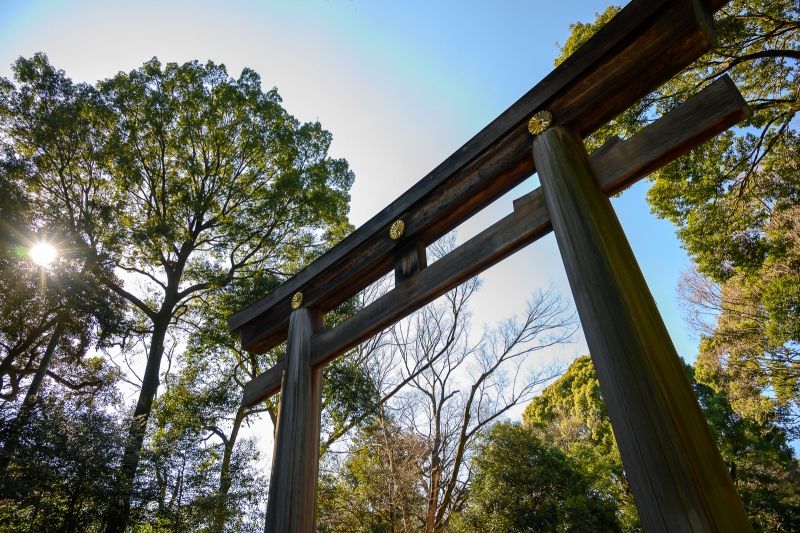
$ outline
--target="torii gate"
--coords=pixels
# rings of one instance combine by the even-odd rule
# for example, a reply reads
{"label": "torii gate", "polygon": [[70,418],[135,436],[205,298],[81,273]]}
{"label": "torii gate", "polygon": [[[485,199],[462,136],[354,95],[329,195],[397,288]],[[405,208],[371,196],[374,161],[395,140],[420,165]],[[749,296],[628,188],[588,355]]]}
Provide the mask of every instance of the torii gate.
{"label": "torii gate", "polygon": [[[748,116],[749,109],[729,78],[721,78],[628,140],[611,141],[588,157],[581,140],[713,47],[714,38],[712,14],[728,0],[633,0],[579,50],[423,179],[360,228],[271,293],[228,319],[230,329],[239,331],[244,348],[260,354],[288,338],[285,359],[247,384],[242,403],[250,406],[280,391],[280,406],[267,513],[266,532],[313,532],[319,453],[321,367],[349,349],[542,236],[554,231],[624,465],[646,531],[749,531],[751,527],[691,389],[673,345],[608,197]],[[531,175],[536,170],[542,186],[515,201],[513,212],[428,267],[424,248]],[[394,268],[396,287],[333,329],[322,327],[323,315]]]}

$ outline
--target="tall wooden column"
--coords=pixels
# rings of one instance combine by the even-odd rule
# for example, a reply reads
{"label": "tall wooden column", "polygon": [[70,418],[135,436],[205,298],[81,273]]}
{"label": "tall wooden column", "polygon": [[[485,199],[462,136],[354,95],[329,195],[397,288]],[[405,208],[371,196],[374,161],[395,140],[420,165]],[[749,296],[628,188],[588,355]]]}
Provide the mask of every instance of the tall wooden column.
{"label": "tall wooden column", "polygon": [[573,132],[561,127],[552,127],[533,139],[533,155],[561,254],[613,428],[644,528],[647,532],[708,531],[731,532],[751,531],[751,527],[702,414],[671,340],[608,198],[603,194],[592,176],[583,144]]}
{"label": "tall wooden column", "polygon": [[309,309],[301,308],[292,312],[289,324],[286,358],[281,391],[265,529],[266,533],[313,533],[315,526],[314,520],[319,456],[321,394],[321,369],[310,367],[311,351],[311,336],[320,326],[322,316]]}

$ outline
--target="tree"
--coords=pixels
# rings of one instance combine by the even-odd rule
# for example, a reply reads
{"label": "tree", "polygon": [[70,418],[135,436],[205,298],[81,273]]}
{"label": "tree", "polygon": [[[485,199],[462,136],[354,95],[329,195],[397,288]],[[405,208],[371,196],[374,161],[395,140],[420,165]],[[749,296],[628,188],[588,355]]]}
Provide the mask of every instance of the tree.
{"label": "tree", "polygon": [[[574,321],[565,304],[552,289],[535,293],[522,317],[510,319],[475,339],[471,337],[469,329],[469,301],[481,283],[475,277],[390,329],[375,352],[370,372],[378,392],[377,429],[362,433],[348,448],[347,459],[340,465],[328,463],[322,466],[332,471],[326,482],[336,490],[321,490],[321,497],[346,494],[347,486],[364,497],[356,496],[353,503],[320,502],[321,513],[328,509],[334,516],[321,514],[319,523],[328,524],[333,531],[355,528],[358,522],[399,530],[445,531],[454,513],[463,505],[470,478],[470,462],[475,442],[481,432],[499,420],[515,406],[531,397],[536,388],[556,374],[552,368],[534,370],[523,365],[527,355],[568,340],[574,331]],[[412,472],[400,471],[380,476],[370,472],[400,467],[391,460],[401,456],[385,436],[386,432],[408,442],[425,442],[424,452]],[[452,237],[435,244],[429,251],[443,255],[455,245]],[[359,517],[356,522],[342,523],[342,516]],[[413,461],[402,460],[403,468],[410,468]],[[335,509],[348,509],[344,516]],[[368,472],[362,476],[354,475],[357,471]],[[416,483],[395,480],[415,479]]]}
{"label": "tree", "polygon": [[[792,0],[733,0],[716,13],[717,46],[593,137],[596,144],[613,135],[626,136],[685,99],[722,74],[731,75],[754,113],[737,129],[728,131],[653,174],[648,200],[655,214],[676,224],[681,241],[701,274],[720,285],[726,304],[717,327],[708,332],[701,348],[698,378],[728,391],[733,406],[742,414],[761,419],[779,415],[785,427],[797,436],[800,411],[800,361],[796,347],[800,339],[800,279],[798,275],[798,229],[800,137],[795,119],[800,108],[800,7]],[[574,25],[557,62],[563,60],[619,10],[612,6],[592,23]],[[771,400],[762,393],[775,391]]]}
{"label": "tree", "polygon": [[421,469],[426,460],[428,449],[426,438],[401,428],[382,408],[373,419],[359,430],[350,447],[344,463],[334,472],[323,472],[320,481],[318,500],[318,530],[325,533],[371,533],[395,531],[409,532],[418,531],[424,527],[426,500]]}
{"label": "tree", "polygon": [[[145,444],[141,472],[137,479],[137,504],[134,508],[134,520],[167,530],[189,530],[222,531],[226,525],[251,527],[258,523],[263,530],[263,516],[258,504],[263,501],[267,481],[256,465],[258,453],[251,439],[237,439],[239,427],[234,419],[232,428],[228,418],[237,407],[227,408],[241,398],[241,391],[231,386],[228,379],[213,376],[219,365],[214,364],[213,357],[193,361],[190,356],[184,368],[168,376],[153,411],[153,430]],[[222,439],[222,446],[217,445],[216,439]]]}
{"label": "tree", "polygon": [[[208,527],[209,531],[223,531],[226,524],[243,513],[253,496],[253,473],[247,468],[253,457],[245,451],[252,447],[251,441],[240,439],[240,431],[266,412],[275,428],[278,410],[276,396],[251,407],[242,406],[241,399],[245,385],[283,355],[285,345],[281,345],[265,354],[257,355],[244,351],[237,335],[228,331],[226,324],[227,317],[278,285],[279,281],[273,273],[259,272],[249,278],[202,297],[203,312],[184,315],[188,338],[186,351],[173,356],[173,364],[180,367],[166,382],[165,388],[154,409],[158,429],[146,446],[158,449],[157,457],[166,464],[174,452],[179,455],[190,446],[204,448],[196,452],[214,458],[216,481],[198,490],[205,495],[188,505],[200,505],[214,519]],[[327,366],[324,371],[322,423],[323,429],[323,454],[357,418],[361,422],[370,420],[376,405],[376,388],[361,363],[369,354],[369,342]],[[176,484],[203,461],[195,461],[176,469],[162,468],[155,482],[163,486]],[[358,301],[354,298],[326,315],[326,322],[330,327],[352,313]],[[163,490],[153,492],[160,495]]]}
{"label": "tree", "polygon": [[518,424],[505,422],[494,425],[485,436],[473,463],[474,474],[464,510],[457,518],[456,530],[468,532],[498,531],[511,532],[544,531],[563,532],[620,531],[614,512],[615,502],[602,493],[596,492],[583,471],[558,449],[542,442],[528,429]]}
{"label": "tree", "polygon": [[448,293],[444,307],[428,306],[416,317],[413,329],[397,329],[397,345],[403,361],[413,362],[413,366],[430,363],[428,367],[411,381],[400,416],[404,425],[428,439],[429,447],[425,467],[426,507],[425,532],[444,531],[453,513],[462,506],[469,484],[469,458],[473,444],[483,430],[502,417],[515,406],[531,397],[538,386],[551,379],[557,372],[551,368],[528,374],[521,367],[526,356],[550,346],[566,342],[574,333],[574,322],[565,305],[552,289],[535,293],[531,298],[522,319],[513,318],[502,323],[496,330],[487,332],[474,346],[469,339],[469,318],[466,308],[467,301],[479,285],[475,279]]}
{"label": "tree", "polygon": [[764,230],[772,243],[783,241],[784,252],[762,264],[755,275],[738,272],[724,282],[718,283],[694,270],[685,273],[681,282],[681,294],[690,322],[701,337],[697,368],[698,379],[719,391],[724,391],[737,412],[757,422],[776,420],[795,438],[800,437],[800,354],[797,341],[800,337],[799,323],[794,316],[799,294],[795,283],[800,266],[800,205],[774,217]]}
{"label": "tree", "polygon": [[[161,65],[155,58],[132,72],[119,74],[94,86],[76,86],[41,55],[18,61],[13,68],[19,87],[8,89],[6,112],[7,130],[19,158],[27,161],[29,173],[48,212],[65,225],[98,267],[125,274],[122,279],[104,276],[99,280],[133,307],[139,328],[147,345],[139,397],[130,423],[116,489],[111,498],[106,530],[122,532],[129,518],[131,493],[152,406],[159,386],[161,366],[169,331],[201,297],[262,269],[284,276],[303,265],[306,254],[333,240],[338,240],[346,229],[347,193],[353,178],[345,161],[326,156],[332,137],[316,123],[301,124],[282,109],[277,91],[263,92],[258,74],[246,68],[238,79],[232,79],[222,65],[193,63]],[[87,127],[90,133],[77,142],[66,142],[50,132],[51,113],[60,101],[78,101],[89,121],[57,130],[70,141],[74,130]]]}
{"label": "tree", "polygon": [[543,390],[541,394],[532,400],[523,413],[523,424],[546,444],[560,449],[591,482],[593,488],[615,502],[617,520],[624,531],[640,530],[638,514],[629,485],[627,481],[608,415],[602,400],[599,385],[590,356],[576,358],[563,375]]}
{"label": "tree", "polygon": [[[191,312],[181,318],[186,325],[187,349],[174,357],[180,369],[167,381],[166,390],[155,407],[157,429],[151,443],[161,461],[170,461],[174,451],[180,454],[181,446],[175,447],[176,442],[190,442],[207,456],[206,463],[213,462],[214,478],[203,489],[203,501],[195,500],[190,505],[201,503],[202,510],[210,518],[207,530],[221,532],[232,519],[244,517],[243,512],[255,495],[253,483],[258,476],[252,471],[251,459],[255,458],[252,441],[240,442],[240,430],[259,414],[267,412],[275,423],[277,403],[274,399],[247,409],[240,403],[245,384],[274,363],[282,347],[261,355],[248,353],[242,349],[237,335],[228,331],[226,324],[227,317],[277,286],[280,282],[272,272],[257,272],[247,279],[233,282],[224,288],[202,297],[203,312]],[[159,484],[177,483],[178,473],[165,469],[158,479]]]}
{"label": "tree", "polygon": [[[596,374],[590,358],[585,356],[576,359],[567,371],[529,404],[523,416],[524,425],[546,444],[559,447],[586,477],[594,490],[618,503],[617,517],[624,531],[639,530],[638,516],[625,475],[608,416],[601,397]],[[799,485],[797,481],[800,470],[787,443],[786,433],[772,422],[757,423],[739,415],[733,409],[724,394],[694,380],[695,370],[685,366],[695,393],[724,460],[728,464],[737,490],[742,498],[746,511],[756,531],[791,531],[798,520]]]}
{"label": "tree", "polygon": [[727,463],[732,477],[756,531],[793,531],[800,522],[800,466],[787,442],[787,433],[771,421],[757,422],[749,417],[744,417],[735,412],[726,394],[695,380],[696,370],[690,367],[686,367],[695,392],[724,459]]}
{"label": "tree", "polygon": [[[10,532],[45,531],[61,532],[96,531],[101,527],[103,514],[108,503],[107,496],[113,485],[113,475],[119,460],[124,430],[121,420],[112,412],[120,403],[113,380],[105,379],[101,387],[76,391],[66,390],[54,381],[41,390],[28,423],[20,429],[20,446],[10,465],[0,493],[0,529]],[[3,420],[0,433],[5,438],[14,415],[8,411],[12,404],[7,404],[3,410]]]}

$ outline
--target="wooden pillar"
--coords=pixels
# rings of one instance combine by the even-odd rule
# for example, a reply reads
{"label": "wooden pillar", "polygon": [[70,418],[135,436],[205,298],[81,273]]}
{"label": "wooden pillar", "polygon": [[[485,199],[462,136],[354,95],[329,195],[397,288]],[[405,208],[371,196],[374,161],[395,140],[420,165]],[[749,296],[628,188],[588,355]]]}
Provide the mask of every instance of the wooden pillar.
{"label": "wooden pillar", "polygon": [[751,527],[702,414],[687,377],[633,254],[609,201],[592,176],[583,144],[573,132],[562,127],[552,127],[533,140],[533,155],[558,244],[625,468],[645,531],[652,532],[701,531],[736,532],[751,531]]}
{"label": "wooden pillar", "polygon": [[319,453],[321,394],[321,369],[310,367],[311,351],[311,336],[321,325],[321,315],[304,307],[292,312],[289,325],[285,366],[282,383],[267,510],[265,533],[312,533],[315,528],[315,509]]}

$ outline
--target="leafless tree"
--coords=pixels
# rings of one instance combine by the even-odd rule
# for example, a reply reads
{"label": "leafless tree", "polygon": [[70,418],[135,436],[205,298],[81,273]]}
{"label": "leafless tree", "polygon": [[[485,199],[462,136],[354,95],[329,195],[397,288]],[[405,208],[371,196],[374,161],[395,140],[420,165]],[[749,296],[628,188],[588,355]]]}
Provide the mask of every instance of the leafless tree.
{"label": "leafless tree", "polygon": [[[481,285],[479,278],[473,278],[384,332],[378,346],[365,360],[380,391],[378,420],[398,425],[391,433],[394,438],[408,438],[410,442],[424,442],[425,448],[411,472],[397,472],[401,467],[390,459],[398,452],[388,439],[377,438],[374,430],[370,439],[356,438],[345,453],[350,456],[364,452],[364,446],[386,448],[369,452],[386,465],[370,484],[372,492],[390,491],[382,501],[418,502],[414,508],[402,507],[393,526],[396,530],[436,532],[445,530],[452,514],[462,506],[470,478],[470,456],[475,440],[483,430],[534,395],[538,388],[558,374],[557,367],[531,364],[528,356],[552,346],[570,341],[577,328],[574,314],[553,288],[537,291],[531,298],[522,316],[509,319],[479,335],[471,334],[469,304]],[[455,245],[452,238],[433,248],[433,254],[443,255]],[[411,473],[419,483],[394,486],[392,479],[406,479]],[[416,494],[396,498],[396,493],[414,487]],[[403,461],[402,469],[412,468],[412,461]]]}

